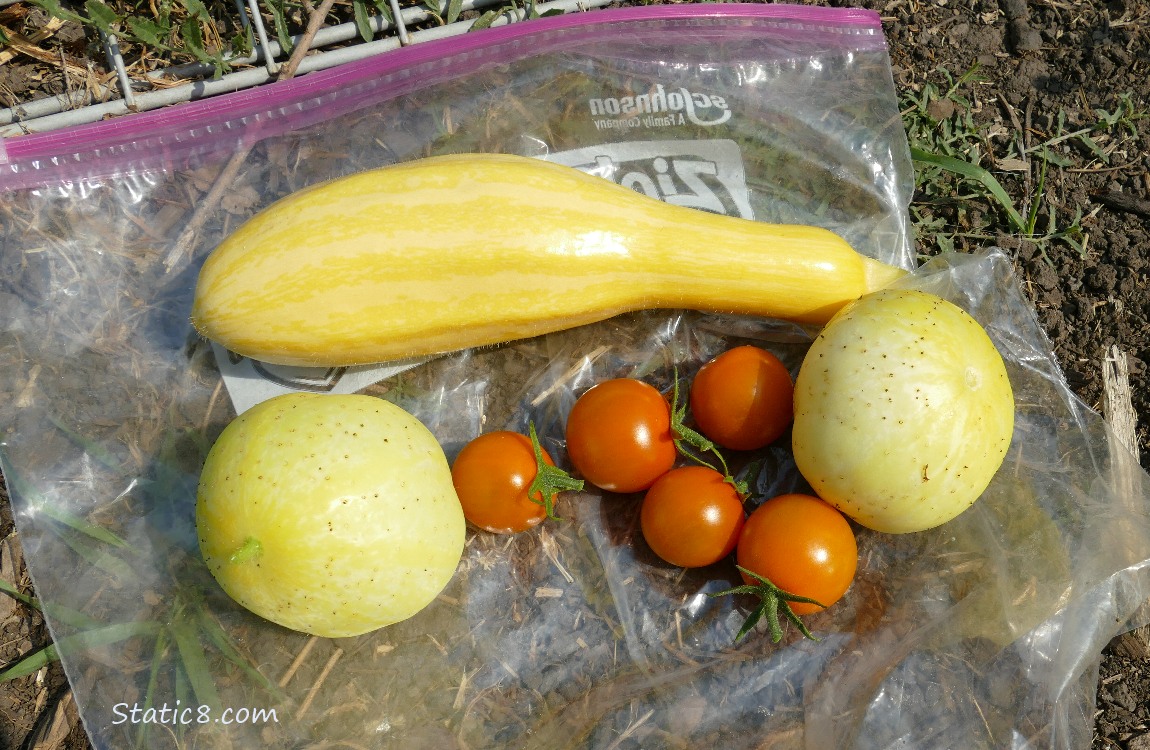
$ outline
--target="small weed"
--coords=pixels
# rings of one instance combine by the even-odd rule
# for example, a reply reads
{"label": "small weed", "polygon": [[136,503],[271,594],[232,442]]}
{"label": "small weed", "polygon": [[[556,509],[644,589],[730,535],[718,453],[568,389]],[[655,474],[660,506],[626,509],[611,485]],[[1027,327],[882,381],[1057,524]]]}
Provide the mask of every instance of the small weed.
{"label": "small weed", "polygon": [[[294,48],[294,29],[301,29],[306,26],[307,9],[302,3],[285,0],[262,0],[262,4],[271,18],[275,32],[276,40],[285,54],[290,54]],[[352,19],[361,40],[367,42],[373,40],[375,33],[374,24],[376,17],[382,17],[392,28],[397,23],[388,0],[351,0]]]}
{"label": "small weed", "polygon": [[1023,155],[1038,154],[1051,163],[1061,167],[1073,166],[1073,161],[1057,154],[1053,147],[1063,143],[1078,144],[1084,151],[1105,164],[1109,164],[1111,155],[1116,151],[1125,138],[1137,138],[1139,134],[1138,123],[1142,120],[1150,118],[1150,113],[1137,110],[1130,93],[1117,95],[1117,105],[1113,111],[1098,108],[1093,110],[1096,120],[1091,124],[1068,132],[1066,122],[1066,114],[1063,110],[1057,114],[1053,133],[1045,140],[1026,149]]}
{"label": "small weed", "polygon": [[1137,123],[1143,120],[1150,119],[1150,111],[1138,110],[1133,102],[1131,92],[1126,92],[1117,96],[1118,106],[1113,113],[1099,108],[1094,110],[1097,117],[1108,128],[1125,130],[1126,134],[1131,138],[1137,138],[1140,133]]}
{"label": "small weed", "polygon": [[511,0],[511,2],[496,9],[486,11],[472,23],[470,30],[476,30],[490,27],[501,16],[508,14],[520,20],[535,19],[546,16],[563,14],[561,10],[555,9],[540,13],[537,8],[536,0],[523,0],[521,5],[515,0]]}
{"label": "small weed", "polygon": [[908,92],[902,97],[901,110],[905,129],[912,147],[929,153],[960,158],[972,163],[979,163],[984,145],[984,138],[973,118],[973,104],[962,93],[965,87],[983,80],[976,66],[956,79],[946,70],[941,68],[937,71],[947,83],[945,90],[930,82],[925,83],[920,93]]}
{"label": "small weed", "polygon": [[396,22],[391,7],[386,0],[353,0],[353,15],[355,24],[361,39],[366,42],[370,42],[375,35],[371,23],[373,12],[387,20],[390,26],[394,26]]}
{"label": "small weed", "polygon": [[443,0],[437,11],[432,2],[427,4],[428,11],[441,25],[451,23],[458,21],[462,12],[462,0]]}
{"label": "small weed", "polygon": [[[157,2],[141,2],[116,5],[123,10],[119,12],[109,4],[98,0],[87,0],[79,11],[65,5],[59,0],[29,0],[47,13],[62,20],[75,22],[104,36],[115,36],[120,42],[137,45],[141,58],[158,54],[190,58],[213,66],[218,76],[227,70],[226,56],[244,54],[251,49],[251,41],[242,26],[228,32],[222,32],[203,0],[161,0]],[[224,39],[224,33],[231,33],[230,38]]]}
{"label": "small weed", "polygon": [[[1088,241],[1080,208],[1069,218],[1047,196],[1052,171],[1076,166],[1073,155],[1062,151],[1071,144],[1088,157],[1107,164],[1124,140],[1138,137],[1140,123],[1150,115],[1137,109],[1129,94],[1119,96],[1114,110],[1094,109],[1095,123],[1073,129],[1068,128],[1066,112],[1059,112],[1052,131],[1041,142],[1025,146],[1027,133],[1011,132],[1006,153],[996,158],[990,138],[974,119],[974,109],[963,91],[980,80],[976,67],[956,78],[944,69],[937,71],[945,81],[945,87],[927,82],[920,91],[903,95],[901,112],[917,170],[915,200],[910,212],[926,249],[949,251],[970,241],[987,241],[1001,234],[1014,234],[1035,243],[1044,257],[1051,243],[1064,243],[1084,257]],[[1022,194],[1017,205],[1009,191],[983,163],[988,160],[993,164],[1014,166],[1021,175],[1010,182],[1015,195]]]}
{"label": "small weed", "polygon": [[980,166],[989,147],[981,130],[974,120],[974,106],[964,93],[966,88],[982,80],[976,66],[956,78],[943,67],[936,71],[944,81],[944,86],[929,81],[917,92],[908,92],[903,95],[900,108],[912,155],[916,165],[916,196],[910,211],[922,243],[935,251],[953,251],[961,241],[986,239],[994,235],[994,222],[990,218],[998,208],[1016,229],[1022,226],[1022,219],[1005,190],[992,174]]}

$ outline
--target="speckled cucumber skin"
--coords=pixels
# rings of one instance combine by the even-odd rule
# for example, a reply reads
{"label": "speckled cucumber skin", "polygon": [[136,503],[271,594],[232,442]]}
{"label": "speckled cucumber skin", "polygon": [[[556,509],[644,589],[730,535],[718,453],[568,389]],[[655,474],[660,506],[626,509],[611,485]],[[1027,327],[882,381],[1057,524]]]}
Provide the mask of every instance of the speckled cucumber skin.
{"label": "speckled cucumber skin", "polygon": [[796,465],[818,495],[864,526],[881,532],[904,533],[934,528],[957,516],[979,498],[1002,463],[1012,439],[1015,401],[1004,362],[984,329],[961,308],[937,296],[920,291],[893,289],[868,294],[843,308],[816,337],[796,377],[793,446]]}
{"label": "speckled cucumber skin", "polygon": [[465,520],[451,480],[449,465],[437,439],[415,417],[384,399],[361,395],[327,395],[296,393],[275,397],[244,412],[223,430],[207,456],[198,489],[197,524],[203,558],[223,589],[239,603],[262,617],[291,629],[326,637],[354,636],[403,620],[425,608],[445,587],[456,570],[464,544]]}

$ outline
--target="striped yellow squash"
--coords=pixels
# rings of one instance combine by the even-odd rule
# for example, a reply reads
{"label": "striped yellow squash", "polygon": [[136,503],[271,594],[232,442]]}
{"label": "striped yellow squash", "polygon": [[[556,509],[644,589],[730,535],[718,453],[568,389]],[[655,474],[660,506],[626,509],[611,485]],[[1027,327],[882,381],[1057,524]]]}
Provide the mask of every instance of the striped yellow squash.
{"label": "striped yellow squash", "polygon": [[251,218],[215,249],[203,265],[196,287],[192,321],[200,333],[240,354],[275,364],[336,366],[385,361],[519,339],[589,323],[637,309],[678,308],[753,314],[818,324],[824,322],[844,304],[897,278],[903,271],[861,256],[836,234],[819,228],[761,223],[667,204],[572,168],[518,156],[471,154],[421,159],[337,179],[290,194]]}

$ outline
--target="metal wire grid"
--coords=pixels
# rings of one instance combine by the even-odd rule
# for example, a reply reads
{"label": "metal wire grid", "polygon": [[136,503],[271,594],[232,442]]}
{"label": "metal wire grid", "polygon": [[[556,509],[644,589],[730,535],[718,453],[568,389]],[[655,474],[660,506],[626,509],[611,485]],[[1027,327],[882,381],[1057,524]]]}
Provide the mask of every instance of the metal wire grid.
{"label": "metal wire grid", "polygon": [[[255,87],[275,80],[284,54],[279,43],[269,37],[256,0],[234,0],[245,30],[253,41],[253,54],[226,59],[232,65],[242,68],[213,79],[214,69],[210,64],[192,63],[150,72],[146,75],[157,82],[177,80],[185,82],[143,92],[135,92],[115,35],[100,35],[109,64],[115,73],[116,84],[96,91],[71,92],[52,96],[0,110],[0,138],[47,131],[134,112],[151,110],[183,102]],[[389,0],[395,22],[379,14],[369,21],[373,40],[362,42],[358,28],[352,22],[321,28],[311,41],[312,54],[305,56],[296,71],[300,74],[328,68],[416,43],[465,34],[474,22],[467,20],[416,30],[408,30],[436,17],[426,5],[401,9],[397,0]],[[540,14],[551,12],[577,12],[609,4],[613,0],[550,0],[534,6]],[[500,6],[506,0],[462,0],[463,11],[478,11]],[[516,9],[503,12],[491,25],[496,26],[526,20],[526,11]],[[1,8],[21,0],[0,0]],[[302,36],[293,37],[293,44],[300,43]]]}

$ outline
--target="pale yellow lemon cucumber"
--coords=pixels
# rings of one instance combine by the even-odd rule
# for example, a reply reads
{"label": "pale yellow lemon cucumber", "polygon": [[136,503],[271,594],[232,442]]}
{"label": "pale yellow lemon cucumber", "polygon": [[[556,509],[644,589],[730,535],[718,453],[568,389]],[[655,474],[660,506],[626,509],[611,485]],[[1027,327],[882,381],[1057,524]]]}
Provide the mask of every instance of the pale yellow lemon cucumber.
{"label": "pale yellow lemon cucumber", "polygon": [[301,190],[271,205],[238,228],[205,261],[196,288],[192,320],[199,332],[240,354],[275,364],[340,366],[384,361],[515,340],[581,325],[639,309],[678,308],[761,315],[820,325],[847,302],[885,285],[904,271],[861,256],[833,232],[811,227],[767,224],[670,205],[566,166],[510,155],[468,154],[421,159],[353,175]]}

